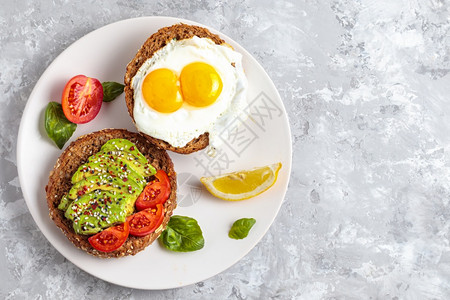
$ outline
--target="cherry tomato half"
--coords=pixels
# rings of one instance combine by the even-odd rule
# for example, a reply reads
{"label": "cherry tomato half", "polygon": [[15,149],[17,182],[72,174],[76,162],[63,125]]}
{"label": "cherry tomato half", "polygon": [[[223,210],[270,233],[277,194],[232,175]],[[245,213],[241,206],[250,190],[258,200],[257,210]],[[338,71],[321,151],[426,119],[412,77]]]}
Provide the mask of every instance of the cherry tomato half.
{"label": "cherry tomato half", "polygon": [[115,250],[121,247],[127,239],[130,231],[130,227],[128,221],[127,221],[119,225],[108,228],[90,237],[88,240],[92,247],[99,251],[106,252],[110,252]]}
{"label": "cherry tomato half", "polygon": [[130,234],[134,236],[138,236],[139,237],[147,235],[155,231],[161,224],[164,218],[164,209],[162,204],[157,204],[155,208],[151,208],[143,210],[132,215],[128,219],[130,227]]}
{"label": "cherry tomato half", "polygon": [[103,88],[99,80],[81,75],[77,75],[68,81],[63,91],[61,102],[64,114],[69,121],[79,124],[87,123],[96,117],[103,103]]}
{"label": "cherry tomato half", "polygon": [[158,204],[163,204],[167,200],[169,196],[171,191],[170,182],[168,177],[166,173],[162,170],[158,170],[155,175],[156,179],[148,183],[141,194],[139,196],[135,203],[136,208],[138,211],[150,208],[154,208]]}

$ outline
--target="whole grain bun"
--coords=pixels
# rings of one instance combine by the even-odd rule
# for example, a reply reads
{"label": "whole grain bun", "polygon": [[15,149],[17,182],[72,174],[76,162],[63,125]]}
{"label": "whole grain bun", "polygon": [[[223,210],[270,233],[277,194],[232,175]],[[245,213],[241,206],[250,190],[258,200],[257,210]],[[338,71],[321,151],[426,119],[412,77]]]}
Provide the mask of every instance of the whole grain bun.
{"label": "whole grain bun", "polygon": [[111,139],[120,138],[126,139],[134,143],[141,152],[155,168],[157,170],[162,169],[167,173],[170,180],[171,188],[170,196],[164,205],[165,209],[165,216],[163,222],[163,228],[165,228],[176,206],[176,175],[172,161],[166,151],[158,148],[148,140],[138,133],[131,132],[123,129],[106,129],[82,136],[70,144],[63,152],[58,159],[53,169],[50,173],[48,183],[45,189],[46,193],[50,217],[66,236],[74,245],[92,255],[103,258],[120,257],[128,255],[134,255],[152,243],[160,234],[162,230],[155,232],[143,237],[135,237],[130,235],[125,243],[117,250],[110,252],[101,252],[94,249],[88,241],[89,236],[76,234],[73,229],[72,222],[64,217],[64,212],[57,208],[60,202],[61,197],[69,191],[72,185],[71,182],[72,175],[76,172],[79,166],[87,162],[88,157],[96,153],[100,150],[101,146]]}
{"label": "whole grain bun", "polygon": [[[127,66],[124,79],[125,87],[125,99],[129,114],[135,123],[133,115],[134,99],[134,92],[131,86],[131,81],[143,63],[152,56],[155,52],[163,47],[173,39],[181,40],[191,38],[195,36],[203,38],[208,38],[218,45],[226,43],[218,35],[211,33],[208,29],[198,26],[182,24],[176,24],[169,27],[165,27],[160,29],[146,40],[137,53]],[[204,133],[197,138],[193,139],[185,147],[175,147],[164,141],[142,133],[149,140],[160,148],[183,154],[188,154],[205,148],[209,143],[209,137],[208,133]]]}

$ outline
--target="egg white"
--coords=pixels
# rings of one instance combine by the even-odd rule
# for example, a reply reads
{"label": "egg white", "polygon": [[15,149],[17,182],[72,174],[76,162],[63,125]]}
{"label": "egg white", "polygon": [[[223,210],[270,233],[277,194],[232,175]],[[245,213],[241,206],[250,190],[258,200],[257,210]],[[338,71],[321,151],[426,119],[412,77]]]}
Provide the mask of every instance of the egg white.
{"label": "egg white", "polygon": [[[151,58],[144,62],[132,80],[131,85],[134,91],[134,108],[133,113],[136,127],[139,131],[151,136],[165,141],[175,147],[183,147],[190,141],[209,131],[210,146],[219,147],[222,142],[220,135],[229,123],[238,117],[245,118],[244,111],[247,105],[246,97],[248,84],[242,66],[242,55],[225,45],[218,45],[208,38],[194,37],[190,39],[173,40],[153,54]],[[142,84],[145,76],[155,69],[164,68],[171,69],[179,76],[183,67],[193,62],[204,62],[214,67],[220,76],[223,84],[222,92],[214,103],[206,107],[194,107],[184,102],[180,109],[172,113],[161,113],[151,108],[144,99],[142,93]]]}

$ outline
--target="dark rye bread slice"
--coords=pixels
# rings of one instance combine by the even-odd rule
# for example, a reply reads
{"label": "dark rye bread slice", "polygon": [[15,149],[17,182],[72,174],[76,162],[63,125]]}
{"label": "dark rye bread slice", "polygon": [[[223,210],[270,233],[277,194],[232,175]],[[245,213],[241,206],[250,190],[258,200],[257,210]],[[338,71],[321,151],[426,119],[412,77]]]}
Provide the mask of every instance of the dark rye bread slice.
{"label": "dark rye bread slice", "polygon": [[152,243],[160,234],[162,230],[148,235],[144,237],[135,237],[130,235],[125,243],[118,249],[108,253],[95,250],[88,241],[88,236],[76,234],[73,229],[72,222],[64,217],[64,212],[57,208],[60,202],[61,197],[69,191],[72,185],[71,180],[72,176],[81,164],[87,162],[88,157],[98,152],[103,144],[111,139],[118,138],[122,138],[133,142],[155,168],[157,170],[162,169],[168,174],[171,186],[171,193],[165,204],[165,216],[163,222],[163,228],[165,228],[176,206],[176,186],[177,188],[176,175],[172,161],[166,151],[158,148],[140,134],[122,129],[106,129],[82,136],[70,144],[63,152],[58,159],[53,169],[50,173],[48,183],[46,187],[47,202],[51,218],[73,244],[92,255],[104,258],[119,257],[130,255],[134,255]]}
{"label": "dark rye bread slice", "polygon": [[[155,52],[163,47],[173,39],[181,40],[191,38],[195,36],[203,38],[208,38],[218,45],[226,43],[218,35],[211,33],[208,29],[198,26],[182,24],[176,24],[169,27],[165,27],[160,29],[146,40],[137,53],[127,66],[124,79],[125,87],[125,99],[129,114],[135,123],[133,115],[134,100],[133,91],[131,84],[132,79],[135,75],[143,63],[148,59],[152,57]],[[164,141],[150,136],[146,134],[142,133],[149,140],[160,148],[183,154],[188,154],[205,148],[209,143],[209,137],[208,133],[204,133],[197,138],[193,139],[185,147],[175,147]]]}

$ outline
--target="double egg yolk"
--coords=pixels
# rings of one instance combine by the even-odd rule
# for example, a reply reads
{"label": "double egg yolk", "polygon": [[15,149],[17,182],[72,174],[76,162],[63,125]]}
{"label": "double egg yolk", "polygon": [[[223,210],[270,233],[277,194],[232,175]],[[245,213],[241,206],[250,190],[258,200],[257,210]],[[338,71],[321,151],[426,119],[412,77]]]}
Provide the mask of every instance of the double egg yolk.
{"label": "double egg yolk", "polygon": [[216,70],[211,65],[201,62],[195,62],[187,65],[183,68],[179,76],[172,70],[165,68],[156,69],[149,73],[144,79],[142,86],[142,93],[145,100],[148,105],[155,110],[162,113],[169,113],[174,112],[180,108],[184,102],[195,107],[204,107],[214,103],[221,93],[223,85],[220,77]]}

